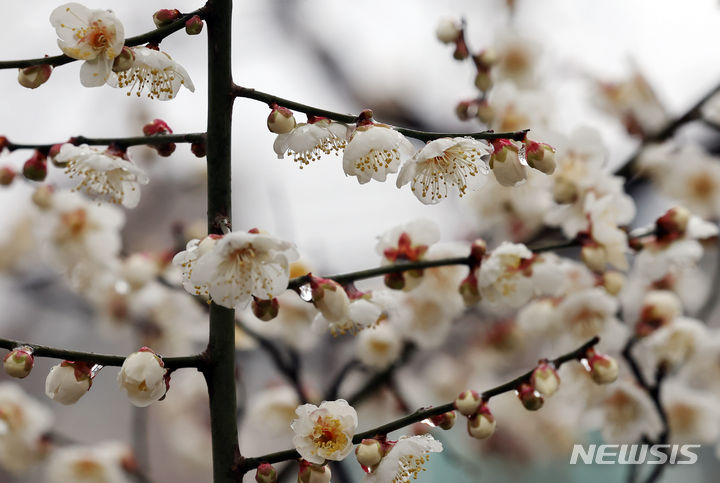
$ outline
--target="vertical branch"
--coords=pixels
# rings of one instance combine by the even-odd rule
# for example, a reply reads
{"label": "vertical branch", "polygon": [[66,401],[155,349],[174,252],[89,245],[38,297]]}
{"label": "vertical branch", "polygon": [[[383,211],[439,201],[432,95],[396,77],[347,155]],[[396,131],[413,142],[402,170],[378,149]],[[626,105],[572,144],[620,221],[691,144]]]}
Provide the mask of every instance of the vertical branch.
{"label": "vertical branch", "polygon": [[[231,24],[232,0],[209,0],[207,20],[208,32],[208,82],[209,86],[207,124],[207,151],[208,233],[222,234],[220,219],[230,224],[231,216],[231,124],[233,101],[231,94],[232,79],[231,64]],[[204,374],[208,387],[210,402],[213,463],[213,479],[215,483],[222,483],[235,481],[232,471],[235,460],[239,452],[236,415],[235,352],[234,342],[235,334],[234,311],[211,303],[210,308],[209,338],[207,351],[208,361]]]}

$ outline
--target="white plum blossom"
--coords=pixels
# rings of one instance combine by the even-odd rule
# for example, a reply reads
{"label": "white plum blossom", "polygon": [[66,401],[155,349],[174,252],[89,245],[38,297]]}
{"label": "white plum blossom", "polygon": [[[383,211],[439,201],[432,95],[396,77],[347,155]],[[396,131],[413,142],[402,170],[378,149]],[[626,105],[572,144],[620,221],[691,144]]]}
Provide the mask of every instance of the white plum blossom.
{"label": "white plum blossom", "polygon": [[266,336],[279,339],[290,346],[302,351],[309,349],[314,346],[318,339],[317,334],[311,330],[312,323],[317,314],[313,306],[300,298],[294,293],[289,291],[281,294],[277,297],[279,304],[279,311],[277,317],[268,322],[259,320],[249,307],[243,314],[242,319],[253,331]]}
{"label": "white plum blossom", "polygon": [[121,244],[119,231],[124,223],[124,216],[121,210],[113,206],[99,205],[88,200],[76,193],[62,191],[54,194],[51,199],[51,207],[42,213],[42,222],[37,225],[38,236],[45,241],[44,249],[48,260],[69,275],[73,283],[79,287],[88,285],[101,270],[111,267],[116,263]]}
{"label": "white plum blossom", "polygon": [[26,394],[20,386],[11,382],[1,382],[0,387],[0,464],[2,468],[17,474],[27,471],[31,466],[45,456],[47,448],[46,443],[43,439],[51,430],[53,421],[52,412],[33,398]]}
{"label": "white plum blossom", "polygon": [[294,161],[299,163],[300,169],[314,161],[319,160],[323,154],[337,153],[346,147],[348,132],[348,127],[344,124],[324,119],[311,118],[312,122],[299,124],[288,133],[278,135],[274,143],[273,147],[279,159],[283,158],[285,154],[292,156]]}
{"label": "white plum blossom", "polygon": [[188,250],[178,253],[173,260],[174,264],[183,268],[189,276],[189,283],[184,286],[190,293],[199,294],[206,287],[209,294],[215,303],[230,308],[238,307],[243,308],[250,302],[253,296],[263,299],[270,299],[282,293],[287,287],[289,279],[289,262],[296,260],[298,256],[293,244],[261,233],[232,232],[221,237],[204,253],[198,253],[197,259],[192,260],[195,244]]}
{"label": "white plum blossom", "polygon": [[514,29],[501,29],[492,47],[493,53],[498,60],[493,66],[493,76],[498,80],[509,80],[519,87],[529,88],[535,86],[537,79],[537,61],[541,52],[540,44],[536,40],[518,35],[518,31]]}
{"label": "white plum blossom", "polygon": [[103,150],[85,145],[76,146],[68,143],[61,146],[59,153],[55,157],[55,161],[65,165],[65,172],[71,178],[78,178],[78,184],[74,189],[83,191],[92,196],[98,196],[106,199],[113,204],[121,204],[128,208],[134,208],[138,204],[140,197],[140,184],[148,184],[148,178],[142,170],[126,158],[122,152],[108,150]]}
{"label": "white plum blossom", "polygon": [[64,405],[70,405],[76,403],[90,389],[92,382],[90,375],[89,368],[81,363],[76,363],[65,361],[63,363],[53,366],[47,376],[45,386],[46,395],[51,399]]}
{"label": "white plum blossom", "polygon": [[603,440],[607,443],[626,443],[638,441],[643,435],[655,439],[662,429],[662,423],[652,401],[647,393],[633,382],[625,380],[620,380],[613,384],[608,386],[608,390],[601,404],[601,408],[603,415],[603,420],[601,428]]}
{"label": "white plum blossom", "polygon": [[663,144],[650,146],[644,150],[638,161],[638,168],[649,175],[661,193],[680,202],[693,213],[704,218],[717,218],[720,214],[720,166],[718,157],[708,153],[701,147],[696,144],[679,145],[670,142]]}
{"label": "white plum blossom", "polygon": [[617,227],[620,221],[634,216],[634,208],[629,214],[626,210],[629,206],[618,204],[612,195],[607,195],[601,198],[597,198],[594,192],[589,192],[585,200],[585,211],[590,221],[590,234],[594,242],[598,243],[603,252],[605,261],[619,270],[627,270],[629,266],[625,255],[629,251],[627,233]]}
{"label": "white plum blossom", "polygon": [[460,197],[466,194],[468,187],[475,188],[485,181],[485,176],[489,171],[486,161],[492,150],[487,142],[470,138],[458,137],[456,138],[441,138],[431,141],[402,166],[398,175],[397,182],[398,188],[410,183],[413,194],[424,204],[435,204],[446,198],[451,190],[458,192]]}
{"label": "white plum blossom", "polygon": [[488,126],[498,132],[510,132],[531,128],[535,129],[547,126],[553,112],[551,102],[552,97],[549,93],[538,90],[531,90],[527,89],[518,90],[514,83],[507,81],[502,81],[495,85],[489,95],[489,102],[493,112],[492,122]]}
{"label": "white plum blossom", "polygon": [[402,348],[402,339],[396,329],[390,323],[382,323],[360,332],[356,340],[356,353],[358,358],[364,365],[378,369],[384,369],[397,360],[400,355]]}
{"label": "white plum blossom", "polygon": [[675,370],[679,368],[696,355],[709,335],[707,326],[701,321],[685,317],[677,317],[669,324],[662,326],[640,341],[638,345],[638,353],[644,363],[643,365],[646,369],[646,375],[652,376],[655,372],[660,363],[667,364],[668,370]]}
{"label": "white plum blossom", "polygon": [[357,127],[347,144],[343,157],[343,168],[346,176],[356,176],[360,184],[364,184],[373,179],[381,182],[385,181],[388,173],[396,173],[402,161],[409,158],[415,151],[411,143],[399,132],[383,124],[370,124]]}
{"label": "white plum blossom", "polygon": [[357,412],[343,398],[335,401],[323,401],[319,407],[312,404],[305,404],[297,407],[296,412],[297,418],[292,422],[291,427],[294,433],[293,444],[301,457],[311,463],[323,464],[325,460],[339,461],[345,458],[353,449],[352,439],[358,426]]}
{"label": "white plum blossom", "polygon": [[132,49],[134,59],[130,68],[117,72],[113,72],[108,80],[110,86],[120,88],[128,88],[128,97],[134,90],[139,98],[143,91],[147,91],[147,97],[152,99],[169,100],[175,97],[182,86],[194,93],[194,85],[188,73],[183,66],[174,61],[167,53],[146,47],[134,47]]}
{"label": "white plum blossom", "polygon": [[382,315],[382,309],[377,305],[371,301],[364,298],[358,298],[349,303],[347,309],[342,316],[334,320],[330,320],[322,313],[318,314],[313,322],[313,330],[318,333],[322,333],[328,328],[333,336],[346,333],[355,334],[360,331],[375,324]]}
{"label": "white plum blossom", "polygon": [[81,68],[80,75],[82,85],[86,87],[95,87],[103,85],[109,78],[115,57],[120,55],[125,39],[123,26],[111,10],[92,10],[78,3],[68,3],[58,7],[51,13],[50,22],[56,30],[58,37],[58,44],[63,53],[74,59],[85,60]]}
{"label": "white plum blossom", "polygon": [[718,409],[717,400],[711,393],[690,388],[681,380],[674,378],[664,382],[661,400],[668,419],[670,440],[671,443],[692,443],[711,444],[717,442],[720,432],[720,413]]}
{"label": "white plum blossom", "polygon": [[424,470],[423,465],[429,460],[429,453],[442,452],[443,445],[428,434],[416,436],[401,437],[373,470],[364,476],[363,483],[406,483],[416,480],[420,474]]}
{"label": "white plum blossom", "polygon": [[130,483],[135,480],[125,471],[124,465],[131,463],[132,452],[124,443],[108,441],[90,446],[67,446],[56,449],[52,454],[46,469],[47,481],[51,483],[65,483],[69,482],[82,483]]}
{"label": "white plum blossom", "polygon": [[477,274],[478,289],[483,300],[490,306],[501,310],[505,308],[517,308],[527,302],[533,296],[533,284],[531,278],[523,273],[522,264],[533,258],[533,254],[524,244],[516,244],[504,242],[494,250],[483,262]]}
{"label": "white plum blossom", "polygon": [[377,253],[383,257],[382,264],[386,265],[394,263],[398,261],[416,261],[422,258],[425,254],[430,246],[435,243],[440,239],[440,230],[436,223],[430,220],[424,219],[417,219],[401,225],[391,228],[378,237],[378,242],[375,248]]}
{"label": "white plum blossom", "polygon": [[211,251],[219,239],[223,237],[219,235],[210,235],[200,239],[192,239],[186,245],[185,250],[179,252],[173,257],[172,264],[180,269],[183,286],[188,293],[200,296],[209,297],[207,283],[202,283],[198,285],[191,281],[191,277],[196,263],[199,258]]}
{"label": "white plum blossom", "polygon": [[167,371],[164,367],[163,360],[147,347],[143,347],[137,352],[130,354],[123,363],[117,378],[119,384],[126,392],[131,403],[138,407],[146,407],[164,396],[167,389],[165,376]]}

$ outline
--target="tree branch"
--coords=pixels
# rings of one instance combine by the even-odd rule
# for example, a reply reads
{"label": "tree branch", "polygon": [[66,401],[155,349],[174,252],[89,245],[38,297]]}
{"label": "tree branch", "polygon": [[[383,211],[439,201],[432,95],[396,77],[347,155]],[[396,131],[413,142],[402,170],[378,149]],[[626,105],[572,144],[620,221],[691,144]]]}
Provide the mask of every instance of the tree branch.
{"label": "tree branch", "polygon": [[[364,439],[386,434],[431,417],[455,410],[454,401],[440,406],[420,409],[411,414],[370,430],[355,434],[352,440],[353,444],[358,444]],[[291,449],[257,457],[247,458],[240,458],[237,465],[237,472],[240,477],[248,471],[258,467],[261,463],[266,462],[270,464],[300,458],[299,454],[295,449]],[[530,380],[533,370],[531,370],[506,383],[483,392],[481,396],[485,401],[497,395],[514,390],[522,383]],[[552,364],[557,368],[568,361],[581,359],[589,349],[597,344],[600,339],[596,336],[578,348],[553,360]]]}
{"label": "tree branch", "polygon": [[[237,97],[247,98],[263,102],[269,105],[275,104],[296,111],[315,116],[324,117],[336,121],[351,124],[358,120],[358,116],[349,115],[310,106],[252,89],[234,85],[233,94]],[[469,133],[449,133],[429,132],[394,126],[392,127],[403,135],[424,141],[428,141],[439,138],[450,137],[469,137],[488,140],[497,139],[510,139],[518,141],[524,140],[528,130],[496,133],[492,131],[488,131]]]}
{"label": "tree branch", "polygon": [[[131,47],[149,43],[159,43],[165,38],[177,31],[185,28],[185,23],[191,18],[196,15],[204,19],[208,8],[205,6],[192,12],[185,14],[180,18],[169,24],[137,36],[131,37],[125,39],[125,46]],[[7,61],[0,61],[0,69],[19,68],[29,67],[35,65],[48,64],[56,67],[62,65],[78,60],[63,54],[55,56],[30,59]]]}
{"label": "tree branch", "polygon": [[[41,345],[28,343],[7,339],[0,339],[0,348],[11,350],[19,346],[30,346],[33,350],[33,356],[53,358],[73,361],[93,363],[105,366],[113,366],[117,367],[122,366],[126,356],[107,355],[88,352],[84,352],[67,350]],[[202,369],[205,363],[205,354],[197,354],[192,356],[172,357],[162,358],[165,368],[172,370],[182,368],[193,368]]]}
{"label": "tree branch", "polygon": [[[171,143],[198,143],[206,141],[206,133],[185,133],[183,134],[175,134],[113,138],[88,138],[84,136],[78,136],[70,138],[67,142],[76,146],[81,144],[107,146],[114,145],[121,148],[139,145],[157,145]],[[36,149],[42,151],[47,151],[56,144],[65,144],[63,143],[37,144],[24,144],[8,142],[6,146],[9,151],[24,149]]]}

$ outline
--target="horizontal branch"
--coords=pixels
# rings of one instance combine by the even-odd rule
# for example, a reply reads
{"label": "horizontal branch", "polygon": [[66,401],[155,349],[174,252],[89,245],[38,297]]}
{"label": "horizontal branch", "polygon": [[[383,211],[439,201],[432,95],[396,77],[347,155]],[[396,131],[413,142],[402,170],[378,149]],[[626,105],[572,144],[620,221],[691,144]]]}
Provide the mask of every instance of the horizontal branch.
{"label": "horizontal branch", "polygon": [[[53,358],[71,361],[85,362],[107,366],[122,366],[126,356],[109,355],[67,350],[41,345],[28,343],[6,339],[0,339],[0,348],[11,350],[20,346],[30,346],[33,350],[33,356]],[[195,354],[197,355],[178,357],[166,357],[162,358],[165,368],[170,369],[189,368],[191,367],[200,369],[204,366],[205,358],[204,354]]]}
{"label": "horizontal branch", "polygon": [[[310,115],[327,118],[336,121],[351,124],[358,120],[358,116],[350,115],[327,110],[303,104],[249,88],[233,85],[233,94],[237,97],[247,98],[263,102],[269,105],[276,104],[283,107]],[[429,132],[394,126],[395,130],[406,136],[425,141],[447,137],[469,137],[488,140],[497,139],[510,139],[520,141],[525,139],[528,130],[512,132],[499,132],[488,131],[469,133],[449,133]]]}
{"label": "horizontal branch", "polygon": [[[72,137],[66,142],[77,146],[82,144],[107,146],[112,145],[120,147],[126,147],[140,145],[157,145],[171,143],[200,143],[206,140],[206,133],[186,133],[184,134],[174,134],[143,136],[112,138],[89,138],[82,136]],[[47,151],[54,145],[64,143],[42,144],[25,144],[15,143],[8,141],[6,146],[8,150],[12,151],[20,149],[35,149],[43,151]]]}
{"label": "horizontal branch", "polygon": [[[167,25],[137,36],[131,37],[125,39],[125,46],[131,47],[149,43],[158,43],[168,36],[177,31],[185,28],[185,23],[191,18],[196,15],[202,18],[205,16],[206,6],[191,12],[182,16],[182,17]],[[11,61],[0,61],[0,69],[19,68],[29,67],[34,65],[47,64],[54,66],[60,66],[78,60],[63,54],[55,56]]]}
{"label": "horizontal branch", "polygon": [[[420,409],[411,414],[386,424],[355,435],[352,440],[353,444],[359,444],[363,439],[375,437],[379,435],[385,435],[391,432],[435,416],[454,410],[454,401],[440,406]],[[292,449],[250,458],[241,458],[236,466],[236,471],[241,475],[265,462],[270,464],[300,458],[299,454],[296,450]],[[483,392],[480,396],[486,401],[495,396],[514,390],[522,383],[529,381],[534,369],[506,383]],[[557,369],[568,361],[578,360],[584,357],[587,350],[595,346],[601,340],[596,336],[591,339],[578,348],[551,361]]]}

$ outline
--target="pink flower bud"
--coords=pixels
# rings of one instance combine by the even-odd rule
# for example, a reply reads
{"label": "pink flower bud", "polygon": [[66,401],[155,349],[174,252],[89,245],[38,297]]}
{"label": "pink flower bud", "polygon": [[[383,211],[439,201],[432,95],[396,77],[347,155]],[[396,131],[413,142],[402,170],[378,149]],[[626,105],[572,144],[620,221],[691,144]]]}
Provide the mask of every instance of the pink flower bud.
{"label": "pink flower bud", "polygon": [[481,263],[483,258],[487,252],[487,245],[485,241],[481,239],[476,239],[471,246],[470,257],[473,262],[473,268],[479,267]]}
{"label": "pink flower bud", "polygon": [[516,390],[519,399],[527,410],[534,411],[539,409],[543,406],[544,402],[542,395],[531,385],[527,383],[522,383]]}
{"label": "pink flower bud", "polygon": [[615,359],[607,355],[595,352],[594,349],[590,349],[586,354],[587,362],[592,379],[598,384],[608,384],[613,382],[617,379],[619,371],[619,367]]}
{"label": "pink flower bud", "polygon": [[34,360],[32,355],[33,349],[28,346],[21,346],[15,348],[4,357],[4,366],[6,373],[12,377],[19,378],[24,378],[28,376],[33,368]]}
{"label": "pink flower bud", "polygon": [[485,439],[491,436],[494,432],[496,425],[496,420],[485,403],[484,403],[478,408],[477,412],[468,418],[467,427],[468,434],[472,437],[478,439]]}
{"label": "pink flower bud", "polygon": [[478,287],[478,283],[475,271],[471,271],[467,277],[460,283],[459,291],[466,306],[471,306],[480,302],[481,298]]}
{"label": "pink flower bud", "polygon": [[39,151],[35,151],[32,157],[25,162],[23,166],[23,176],[28,179],[34,181],[43,181],[47,175],[47,163],[46,156]]}
{"label": "pink flower bud", "polygon": [[61,148],[64,143],[55,144],[49,149],[47,157],[48,157],[54,166],[59,167],[64,167],[69,161],[64,162],[60,162],[55,159],[59,153]]}
{"label": "pink flower bud", "polygon": [[558,373],[554,366],[545,360],[540,362],[534,370],[531,377],[531,383],[535,390],[545,397],[548,397],[554,394],[559,388],[560,380]]}
{"label": "pink flower bud", "polygon": [[255,478],[256,482],[261,483],[277,483],[277,473],[275,469],[271,464],[267,463],[261,463],[257,468]]}
{"label": "pink flower bud", "polygon": [[270,131],[277,134],[284,134],[288,133],[294,129],[296,125],[296,121],[293,114],[289,109],[273,104],[272,110],[267,119],[267,126]]}
{"label": "pink flower bud", "polygon": [[356,447],[355,451],[356,457],[361,466],[365,469],[367,468],[366,472],[371,468],[379,464],[384,454],[383,448],[379,440],[373,439],[363,439],[361,443]]}
{"label": "pink flower bud", "polygon": [[0,185],[5,186],[10,185],[13,181],[17,173],[16,174],[15,170],[8,166],[0,167]]}
{"label": "pink flower bud", "polygon": [[176,143],[164,143],[166,144],[151,145],[157,152],[159,156],[166,157],[170,156],[176,149]]}
{"label": "pink flower bud", "polygon": [[277,317],[279,310],[279,302],[277,298],[273,298],[269,300],[258,299],[253,295],[252,308],[253,314],[259,319],[263,321],[269,321]]}
{"label": "pink flower bud", "polygon": [[135,60],[135,54],[133,50],[127,46],[123,46],[120,55],[114,58],[112,69],[113,72],[120,72],[128,70],[133,67]]}
{"label": "pink flower bud", "polygon": [[50,77],[52,70],[52,66],[46,64],[42,64],[19,69],[18,76],[18,82],[24,87],[34,89],[45,83]]}
{"label": "pink flower bud", "polygon": [[455,108],[455,112],[458,118],[462,121],[466,121],[470,120],[473,116],[471,113],[471,109],[473,109],[475,105],[473,101],[469,101],[460,101]]}
{"label": "pink flower bud", "polygon": [[458,395],[454,402],[455,408],[462,414],[469,417],[476,413],[483,402],[480,395],[475,390],[466,390]]}
{"label": "pink flower bud", "polygon": [[202,30],[204,25],[202,19],[198,15],[194,15],[194,16],[187,20],[185,26],[186,33],[189,35],[196,35],[200,34]]}
{"label": "pink flower bud", "polygon": [[163,134],[172,134],[173,131],[166,122],[160,119],[155,119],[150,123],[146,124],[143,128],[144,135],[149,136]]}
{"label": "pink flower bud", "polygon": [[669,324],[682,313],[682,303],[676,294],[668,290],[652,290],[645,295],[639,319],[636,324],[635,329],[635,333],[642,337],[649,335],[656,330]]}
{"label": "pink flower bud", "polygon": [[435,416],[431,417],[430,420],[435,426],[439,427],[444,430],[450,430],[454,425],[457,417],[455,411],[448,411],[448,412]]}
{"label": "pink flower bud", "polygon": [[555,149],[544,143],[539,143],[534,141],[526,140],[525,144],[526,148],[526,155],[529,166],[545,174],[549,175],[553,173],[556,167],[555,156]]}
{"label": "pink flower bud", "polygon": [[462,34],[456,40],[456,46],[455,50],[453,54],[454,59],[459,60],[463,60],[469,58],[469,50],[467,45]]}
{"label": "pink flower bud", "polygon": [[182,16],[181,12],[176,9],[163,9],[156,11],[153,15],[153,20],[156,26],[159,28],[169,24],[178,19]]}
{"label": "pink flower bud", "polygon": [[5,150],[8,146],[9,145],[9,141],[6,136],[0,136],[0,153]]}
{"label": "pink flower bud", "polygon": [[498,183],[504,186],[511,187],[525,181],[527,177],[525,166],[519,156],[519,149],[509,139],[501,139],[493,141],[494,152],[490,158],[489,164]]}
{"label": "pink flower bud", "polygon": [[668,242],[684,236],[691,214],[685,207],[676,207],[669,210],[662,216],[657,219],[655,225],[655,232],[656,236],[659,241]]}

